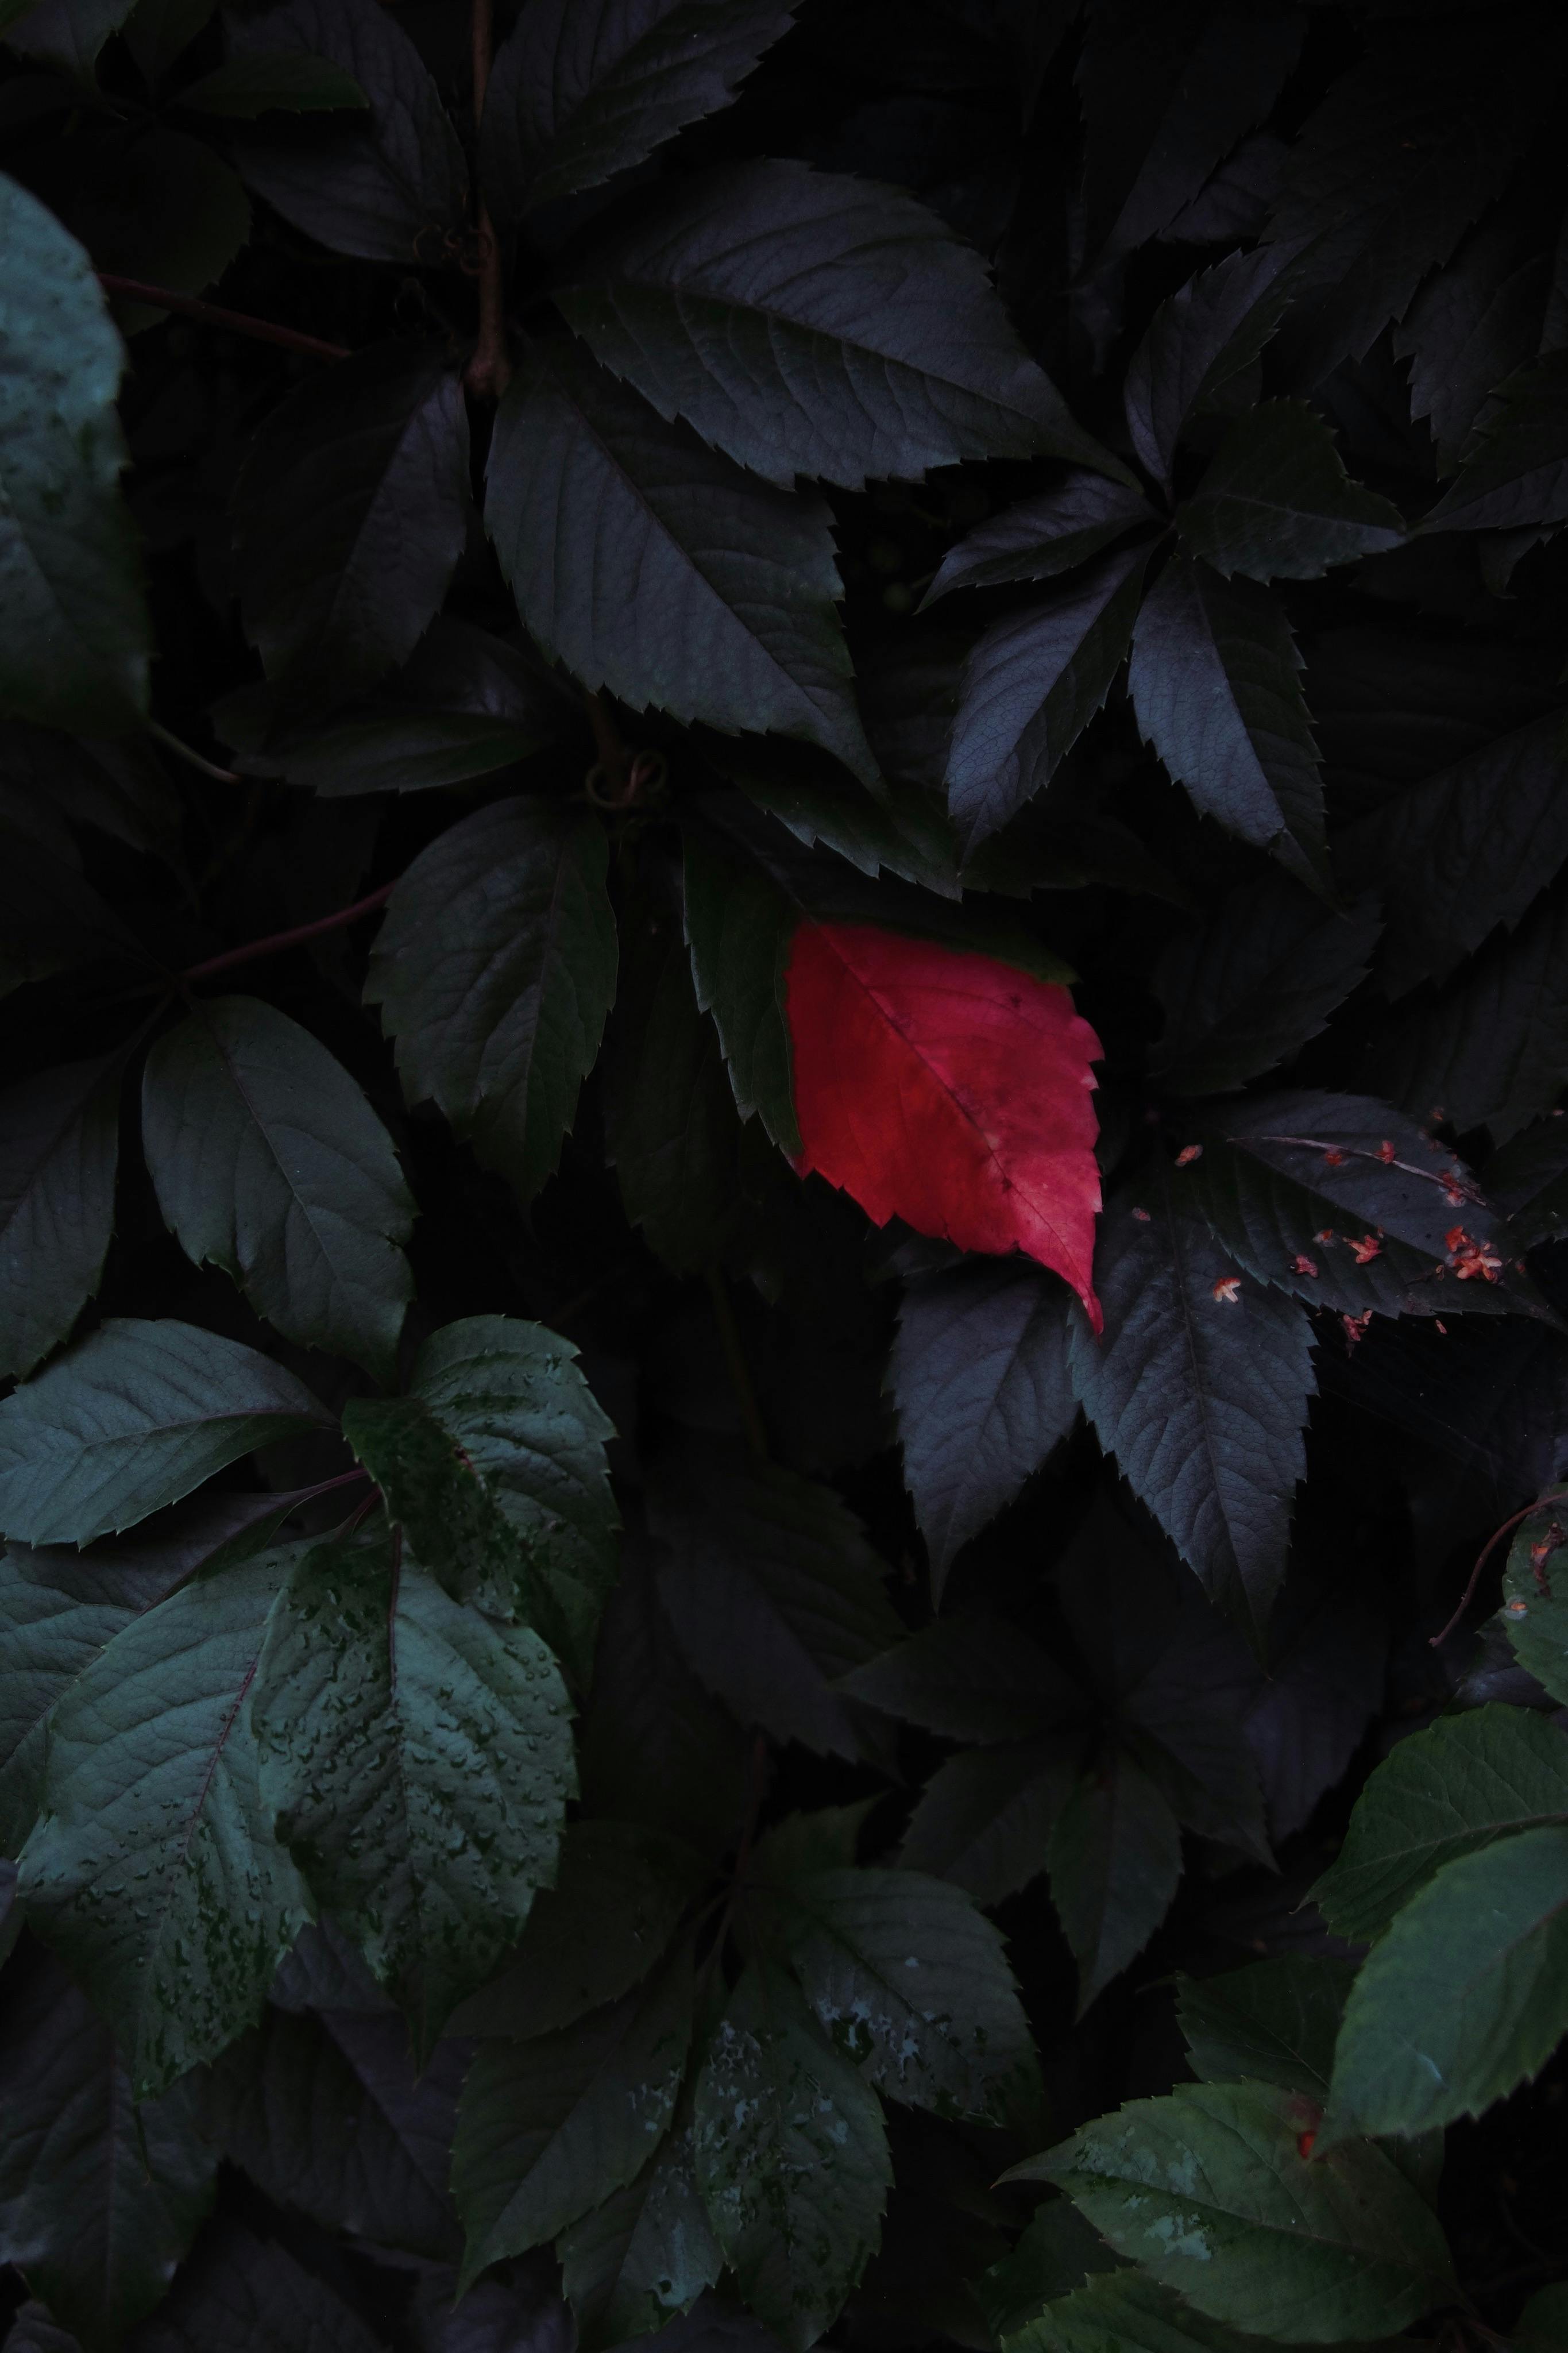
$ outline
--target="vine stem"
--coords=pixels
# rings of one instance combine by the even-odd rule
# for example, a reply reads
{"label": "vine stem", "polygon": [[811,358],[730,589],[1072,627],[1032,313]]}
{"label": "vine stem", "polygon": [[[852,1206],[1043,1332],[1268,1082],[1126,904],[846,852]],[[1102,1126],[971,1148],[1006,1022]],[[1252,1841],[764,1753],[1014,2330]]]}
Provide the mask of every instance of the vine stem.
{"label": "vine stem", "polygon": [[110,295],[141,301],[203,323],[328,362],[340,362],[353,356],[349,349],[279,324],[194,298],[157,285],[108,272],[97,272],[99,283]]}
{"label": "vine stem", "polygon": [[155,720],[148,719],[145,726],[152,738],[172,754],[215,782],[242,786],[246,780],[239,773],[220,766],[207,760]]}
{"label": "vine stem", "polygon": [[[502,254],[482,192],[477,197],[479,338],[464,375],[469,392],[480,399],[499,399],[510,382],[510,365],[506,345]],[[493,48],[493,0],[472,0],[471,32],[476,140],[480,136]]]}
{"label": "vine stem", "polygon": [[385,904],[397,884],[394,880],[349,906],[325,917],[258,939],[209,958],[179,973],[178,978],[183,985],[204,979],[221,972],[293,947],[343,928]]}
{"label": "vine stem", "polygon": [[1429,1640],[1429,1647],[1439,1648],[1455,1631],[1473,1599],[1483,1568],[1498,1544],[1516,1527],[1537,1512],[1554,1503],[1568,1501],[1568,1490],[1560,1490],[1538,1498],[1502,1523],[1488,1540],[1476,1561],[1456,1609],[1440,1632]]}

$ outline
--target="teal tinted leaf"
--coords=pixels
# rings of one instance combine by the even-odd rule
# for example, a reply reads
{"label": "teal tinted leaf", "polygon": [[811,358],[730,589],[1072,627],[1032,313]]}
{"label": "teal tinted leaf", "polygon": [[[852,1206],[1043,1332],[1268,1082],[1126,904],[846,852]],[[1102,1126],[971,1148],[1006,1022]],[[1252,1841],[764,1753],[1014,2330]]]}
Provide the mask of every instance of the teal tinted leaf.
{"label": "teal tinted leaf", "polygon": [[108,1322],[0,1405],[0,1527],[23,1543],[85,1543],[100,1535],[128,1527],[191,1490],[245,1452],[327,1424],[324,1409],[296,1377],[253,1349],[180,1322],[116,1318]]}
{"label": "teal tinted leaf", "polygon": [[467,173],[459,140],[415,42],[376,0],[275,0],[275,5],[231,16],[231,58],[297,57],[302,53],[326,60],[353,79],[367,100],[366,111],[333,124],[312,127],[308,140],[288,135],[296,126],[245,132],[235,140],[236,158],[249,185],[296,227],[337,253],[405,266],[439,259],[447,237],[464,233]]}
{"label": "teal tinted leaf", "polygon": [[[89,118],[82,126],[45,147],[28,174],[29,183],[86,248],[96,269],[184,293],[199,293],[226,271],[250,237],[251,214],[243,185],[232,169],[203,141],[165,126],[149,123],[129,142],[120,129]],[[112,316],[122,332],[132,336],[170,315],[161,306],[121,296],[113,300]]]}
{"label": "teal tinted leaf", "polygon": [[24,1377],[68,1335],[81,1308],[98,1289],[112,1231],[118,1153],[120,1057],[112,1056],[51,1070],[6,1091],[0,1098],[0,1359],[6,1372]]}
{"label": "teal tinted leaf", "polygon": [[178,90],[179,106],[216,117],[251,121],[269,111],[310,113],[366,109],[368,98],[350,72],[327,59],[306,53],[266,52],[236,57]]}
{"label": "teal tinted leaf", "polygon": [[8,179],[0,180],[0,707],[8,715],[79,732],[124,733],[146,708],[150,628],[136,543],[118,487],[126,454],[114,408],[124,355],[84,251],[41,204]]}
{"label": "teal tinted leaf", "polygon": [[793,2353],[805,2353],[834,2318],[876,2247],[891,2171],[879,2101],[856,2067],[826,2041],[793,1984],[780,1971],[752,1967],[742,1978],[710,2042],[696,2087],[694,2125],[697,2175],[716,2237],[748,2306]]}
{"label": "teal tinted leaf", "polygon": [[1283,607],[1265,591],[1247,582],[1222,582],[1211,568],[1177,554],[1169,562],[1137,617],[1128,681],[1141,733],[1198,808],[1242,839],[1268,851],[1296,878],[1321,894],[1328,881],[1318,752],[1300,682],[1301,660]]}
{"label": "teal tinted leaf", "polygon": [[817,496],[777,491],[705,447],[684,423],[670,423],[571,342],[537,345],[500,405],[488,468],[487,525],[525,625],[542,649],[590,688],[605,687],[635,710],[656,704],[684,722],[700,721],[728,733],[773,731],[816,743],[868,781],[877,773],[854,701],[851,663],[835,609],[841,592],[826,504]]}
{"label": "teal tinted leaf", "polygon": [[1255,2081],[1321,2099],[1326,2097],[1336,2039],[1346,1999],[1356,1974],[1356,1964],[1293,1953],[1200,1980],[1182,1979],[1178,1999],[1178,2017],[1194,2073],[1204,2082]]}
{"label": "teal tinted leaf", "polygon": [[1049,1655],[1016,1624],[996,1616],[939,1620],[843,1679],[843,1689],[874,1707],[951,1739],[985,1744],[1023,1737],[1084,1715],[1089,1705],[1075,1683]]}
{"label": "teal tinted leaf", "polygon": [[441,604],[468,533],[468,435],[461,383],[439,350],[396,343],[375,346],[308,379],[268,418],[249,454],[236,493],[237,573],[245,625],[276,690],[297,702],[342,701],[407,659]]}
{"label": "teal tinted leaf", "polygon": [[1142,589],[1147,551],[1135,549],[1106,555],[1075,585],[1059,590],[1051,601],[994,623],[982,635],[969,657],[945,778],[950,812],[966,851],[1006,823],[1051,777],[1065,754],[1101,706],[1129,649]]}
{"label": "teal tinted leaf", "polygon": [[1495,1704],[1444,1718],[1401,1742],[1371,1776],[1358,1802],[1340,1856],[1312,1892],[1324,1915],[1341,1935],[1365,1939],[1383,1934],[1399,1913],[1447,1863],[1512,1832],[1568,1820],[1568,1756],[1561,1735],[1550,1722],[1521,1709]]}
{"label": "teal tinted leaf", "polygon": [[563,2289],[577,2320],[577,2341],[584,2353],[605,2353],[635,2336],[650,2335],[689,2309],[700,2295],[717,2281],[724,2262],[697,2187],[693,2127],[678,2122],[641,2176],[571,2225],[559,2242]]}
{"label": "teal tinted leaf", "polygon": [[491,2263],[550,2241],[641,2172],[668,2128],[679,2090],[694,2021],[690,1944],[684,1943],[645,1990],[560,2032],[521,2042],[483,2043],[464,2084],[453,2158],[453,2183],[468,2234],[465,2283]]}
{"label": "teal tinted leaf", "polygon": [[604,829],[595,819],[535,799],[496,802],[446,830],[414,861],[395,891],[373,953],[366,991],[396,1041],[399,1072],[410,1102],[435,1101],[489,1166],[507,1176],[526,1200],[553,1169],[574,1115],[581,1082],[595,1061],[616,983],[616,929],[606,890],[607,853]]}
{"label": "teal tinted leaf", "polygon": [[344,1413],[344,1432],[384,1491],[391,1514],[403,1523],[422,1559],[457,1598],[533,1625],[585,1681],[599,1609],[616,1577],[617,1522],[604,1448],[614,1433],[578,1368],[573,1344],[521,1318],[465,1318],[434,1335],[419,1352],[408,1397],[351,1402]]}
{"label": "teal tinted leaf", "polygon": [[1078,1780],[1083,1735],[1075,1731],[957,1754],[938,1768],[916,1804],[899,1857],[906,1867],[951,1880],[988,1907],[1024,1888],[1046,1871],[1053,1829]]}
{"label": "teal tinted leaf", "polygon": [[725,1455],[712,1443],[700,1458],[664,1466],[647,1495],[648,1527],[669,1549],[658,1565],[658,1591],[682,1648],[700,1678],[744,1722],[760,1725],[781,1740],[796,1739],[820,1754],[855,1757],[859,1745],[852,1712],[834,1686],[840,1677],[892,1644],[901,1630],[885,1591],[885,1566],[871,1549],[860,1524],[831,1490],[778,1466]]}
{"label": "teal tinted leaf", "polygon": [[1050,1831],[1047,1855],[1052,1901],[1079,1968],[1080,2017],[1107,1984],[1131,1964],[1160,1926],[1174,1895],[1182,1870],[1181,1830],[1176,1815],[1157,1783],[1127,1751],[1116,1747],[1096,1761],[1062,1803]]}
{"label": "teal tinted leaf", "polygon": [[694,1274],[718,1263],[741,1214],[738,1159],[741,1135],[716,1025],[699,1007],[679,913],[672,906],[648,912],[622,940],[623,980],[604,1094],[606,1140],[628,1219],[640,1228],[653,1251],[677,1274]]}
{"label": "teal tinted leaf", "polygon": [[1121,2353],[1250,2353],[1257,2341],[1198,2313],[1175,2292],[1126,2268],[1102,2274],[1050,2304],[1027,2324],[1015,2328],[1006,2340],[1007,2353],[1098,2353],[1111,2345]]}
{"label": "teal tinted leaf", "polygon": [[1317,578],[1332,567],[1386,551],[1399,543],[1405,526],[1392,503],[1349,480],[1325,422],[1304,401],[1279,400],[1261,404],[1231,427],[1195,491],[1177,512],[1177,529],[1192,551],[1227,578],[1237,571],[1259,580]]}
{"label": "teal tinted leaf", "polygon": [[192,1260],[216,1261],[241,1284],[257,1313],[294,1342],[348,1356],[383,1381],[390,1379],[413,1281],[403,1249],[412,1230],[415,1208],[388,1134],[356,1082],[309,1031],[258,998],[227,997],[200,1003],[184,1022],[159,1039],[147,1059],[141,1112],[144,1149],[163,1218]]}
{"label": "teal tinted leaf", "polygon": [[276,1968],[310,1912],[303,1886],[272,1834],[247,1705],[271,1607],[299,1549],[286,1546],[186,1586],[127,1626],[86,1666],[56,1705],[49,1724],[45,1812],[20,1857],[19,1894],[30,1919],[59,1952],[112,2026],[138,2098],[153,2096],[256,2021]]}
{"label": "teal tinted leaf", "polygon": [[765,49],[787,30],[795,9],[794,0],[532,0],[495,57],[487,97],[481,153],[486,190],[500,216],[514,216],[608,180],[641,162],[684,126],[724,108]]}
{"label": "teal tinted leaf", "polygon": [[0,2040],[0,2258],[21,2268],[60,2323],[91,2353],[106,2352],[158,2303],[212,2200],[216,2152],[204,2143],[189,2084],[138,2106],[109,2030],[56,1963],[37,1959],[26,1975],[8,1973],[5,2030]]}
{"label": "teal tinted leaf", "polygon": [[1500,385],[1478,442],[1442,499],[1418,527],[1424,532],[1507,529],[1551,524],[1568,518],[1568,353],[1556,350]]}
{"label": "teal tinted leaf", "polygon": [[1336,2052],[1324,2138],[1357,2133],[1415,2134],[1479,2112],[1538,2073],[1568,2030],[1568,1827],[1525,1830],[1448,1863],[1403,1909],[1363,1965],[1350,1996]]}
{"label": "teal tinted leaf", "polygon": [[936,1596],[957,1552],[1007,1505],[1075,1424],[1079,1409],[1067,1368],[1068,1293],[1063,1286],[1025,1261],[967,1264],[910,1283],[906,1290],[886,1379],[897,1418],[907,1485],[930,1551]]}
{"label": "teal tinted leaf", "polygon": [[778,1886],[761,1854],[754,1872],[770,1940],[776,1936],[823,2030],[884,2095],[949,2116],[979,2116],[997,2123],[1027,2107],[1038,2086],[1034,2049],[1000,1935],[959,1886],[909,1871],[850,1867],[791,1875]]}
{"label": "teal tinted leaf", "polygon": [[741,855],[736,846],[702,828],[691,827],[684,835],[684,920],[698,1003],[715,1020],[738,1110],[743,1120],[759,1114],[769,1135],[786,1154],[798,1154],[802,1145],[794,1109],[792,1046],[785,1012],[785,976],[797,912],[763,868]]}
{"label": "teal tinted leaf", "polygon": [[567,1699],[552,1658],[536,1634],[462,1609],[384,1532],[353,1542],[320,1544],[304,1556],[279,1600],[251,1701],[266,1796],[318,1899],[353,1936],[410,2018],[417,2056],[426,2057],[452,2008],[486,1978],[524,1925],[535,1890],[553,1878],[565,1799],[574,1788]]}
{"label": "teal tinted leaf", "polygon": [[113,1637],[185,1578],[222,1559],[236,1559],[265,1544],[299,1502],[295,1495],[226,1496],[203,1496],[163,1522],[144,1539],[93,1546],[84,1554],[68,1546],[36,1550],[14,1545],[0,1559],[0,1852],[15,1853],[26,1835],[42,1802],[47,1720],[54,1704]]}
{"label": "teal tinted leaf", "polygon": [[994,514],[947,553],[921,602],[921,610],[957,587],[982,587],[1056,576],[1101,551],[1137,523],[1153,523],[1154,512],[1137,490],[1093,472],[1074,470],[1058,488]]}
{"label": "teal tinted leaf", "polygon": [[750,762],[742,772],[739,754],[733,765],[737,783],[757,807],[777,818],[806,848],[823,844],[868,877],[885,872],[952,900],[960,895],[956,849],[942,795],[922,785],[882,782],[876,793],[846,791],[843,776],[819,766],[816,775],[762,775],[759,762]]}
{"label": "teal tinted leaf", "polygon": [[1183,430],[1215,395],[1256,360],[1275,332],[1289,299],[1290,254],[1276,247],[1262,247],[1250,253],[1235,253],[1194,277],[1160,306],[1129,365],[1123,395],[1129,428],[1138,458],[1158,481],[1168,481]]}
{"label": "teal tinted leaf", "polygon": [[1106,1319],[1102,1342],[1075,1321],[1069,1363],[1086,1411],[1133,1489],[1172,1538],[1221,1610],[1258,1640],[1284,1571],[1295,1486],[1306,1471],[1302,1430],[1313,1388],[1310,1327],[1297,1303],[1245,1278],[1182,1204],[1173,1176],[1156,1167],[1110,1208],[1102,1220],[1094,1273]]}
{"label": "teal tinted leaf", "polygon": [[690,1851],[648,1829],[611,1820],[574,1821],[563,1837],[556,1883],[537,1894],[521,1943],[498,1973],[455,2012],[450,2031],[460,2036],[530,2038],[556,2031],[607,2003],[617,2000],[643,1980],[668,1948],[683,1913],[706,1874]]}
{"label": "teal tinted leaf", "polygon": [[442,2044],[417,2078],[403,2022],[395,2016],[294,2014],[269,2007],[259,2034],[237,2044],[217,2063],[205,2090],[204,2118],[226,2156],[277,2205],[294,2208],[325,2228],[435,2261],[455,2261],[462,2240],[447,2182],[458,2094],[468,2055],[457,2045]]}
{"label": "teal tinted leaf", "polygon": [[1390,2335],[1453,2293],[1451,2262],[1437,2218],[1387,2156],[1366,2143],[1342,2146],[1310,2162],[1298,2150],[1302,2131],[1317,2122],[1317,2106],[1271,2086],[1185,2084],[1167,2098],[1137,2101],[1084,2128],[1058,2148],[1014,2171],[1056,2181],[1115,2250],[1213,2320],[1279,2340],[1314,2343]]}
{"label": "teal tinted leaf", "polygon": [[930,468],[973,459],[1053,454],[1128,480],[1120,464],[1078,427],[1055,386],[1028,355],[989,283],[980,257],[924,206],[885,185],[769,159],[681,180],[581,265],[576,280],[554,299],[602,364],[636,386],[664,417],[682,417],[714,448],[784,489],[800,474],[857,488],[871,476],[917,478]]}
{"label": "teal tinted leaf", "polygon": [[1345,915],[1331,910],[1284,877],[1249,882],[1229,894],[1206,922],[1179,931],[1156,968],[1152,985],[1165,1009],[1165,1028],[1152,1063],[1162,1085],[1184,1097],[1230,1092],[1289,1059],[1323,1029],[1332,1012],[1365,976],[1380,928],[1378,904],[1369,893]]}
{"label": "teal tinted leaf", "polygon": [[1563,1571],[1568,1565],[1559,1555],[1564,1529],[1557,1508],[1549,1506],[1525,1522],[1512,1540],[1504,1576],[1502,1620],[1516,1657],[1561,1704],[1568,1704],[1568,1594]]}
{"label": "teal tinted leaf", "polygon": [[241,2346],[252,2353],[378,2353],[382,2343],[340,2294],[300,2263],[276,2240],[260,2241],[235,2221],[226,2220],[205,2236],[191,2260],[182,2268],[172,2293],[146,2328],[136,2353],[209,2353],[219,2345]]}

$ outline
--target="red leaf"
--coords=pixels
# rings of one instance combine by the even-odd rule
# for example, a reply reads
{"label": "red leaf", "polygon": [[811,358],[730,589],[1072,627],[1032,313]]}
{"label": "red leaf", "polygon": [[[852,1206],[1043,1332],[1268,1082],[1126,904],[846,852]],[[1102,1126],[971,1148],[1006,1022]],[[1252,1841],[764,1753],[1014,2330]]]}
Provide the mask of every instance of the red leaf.
{"label": "red leaf", "polygon": [[851,1195],[879,1226],[897,1214],[915,1229],[975,1251],[1005,1253],[1016,1247],[1064,1276],[1082,1299],[1097,1333],[1102,1324],[1091,1277],[1095,1219],[1100,1204],[1090,1063],[1101,1051],[1091,1027],[1075,1012],[1069,992],[991,958],[865,925],[803,923],[793,940],[785,987],[803,1175],[816,1171]]}

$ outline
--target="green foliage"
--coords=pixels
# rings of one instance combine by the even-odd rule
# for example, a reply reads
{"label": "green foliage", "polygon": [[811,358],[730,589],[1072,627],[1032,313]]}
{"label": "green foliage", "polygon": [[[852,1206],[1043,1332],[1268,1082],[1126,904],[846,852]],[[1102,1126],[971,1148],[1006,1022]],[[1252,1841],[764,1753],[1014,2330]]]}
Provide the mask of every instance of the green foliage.
{"label": "green foliage", "polygon": [[1568,293],[1560,10],[1428,0],[0,0],[0,2340],[13,2353],[1246,2353],[1263,2345],[1561,2353],[1568,1960]]}

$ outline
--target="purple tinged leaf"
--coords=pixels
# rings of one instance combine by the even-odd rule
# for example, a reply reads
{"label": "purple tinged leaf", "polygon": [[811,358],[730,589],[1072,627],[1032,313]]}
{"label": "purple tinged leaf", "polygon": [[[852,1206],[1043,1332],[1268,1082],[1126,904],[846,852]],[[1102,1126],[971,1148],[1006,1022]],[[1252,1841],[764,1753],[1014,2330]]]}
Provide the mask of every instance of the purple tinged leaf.
{"label": "purple tinged leaf", "polygon": [[1156,515],[1142,494],[1128,485],[1086,470],[1074,470],[1058,488],[1005,509],[984,522],[947,554],[922,601],[921,610],[959,587],[984,587],[1054,576],[1075,567],[1139,523],[1153,523]]}
{"label": "purple tinged leaf", "polygon": [[1219,390],[1255,361],[1274,332],[1291,296],[1292,251],[1276,246],[1232,255],[1195,277],[1161,305],[1129,365],[1123,394],[1129,430],[1139,459],[1158,481],[1168,482],[1179,440],[1186,425]]}

